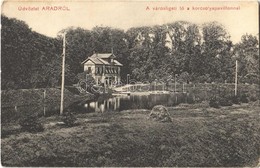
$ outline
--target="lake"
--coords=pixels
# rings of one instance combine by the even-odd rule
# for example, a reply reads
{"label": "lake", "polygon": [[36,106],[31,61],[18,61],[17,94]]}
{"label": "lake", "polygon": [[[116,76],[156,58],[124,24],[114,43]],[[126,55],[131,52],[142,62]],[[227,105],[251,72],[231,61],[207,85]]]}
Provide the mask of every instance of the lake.
{"label": "lake", "polygon": [[193,103],[193,97],[191,96],[187,93],[177,93],[173,94],[160,94],[138,95],[120,95],[105,99],[100,98],[94,101],[91,101],[80,104],[70,106],[68,109],[70,111],[75,111],[80,113],[99,112],[112,112],[116,111],[117,112],[125,110],[138,109],[151,109],[156,105],[175,106],[180,103]]}
{"label": "lake", "polygon": [[[124,110],[139,109],[152,109],[156,105],[175,106],[181,103],[193,103],[194,98],[195,97],[188,93],[173,93],[169,94],[165,94],[133,95],[119,95],[108,98],[104,98],[100,97],[96,100],[83,102],[77,102],[69,105],[65,103],[65,111],[69,111],[79,113],[83,113],[102,112],[100,113],[109,112],[119,112]],[[60,108],[59,102],[53,102],[52,104],[38,105],[33,105],[10,107],[2,107],[2,113],[1,118],[3,123],[11,122],[17,120],[22,116],[28,114],[36,114],[40,116],[46,116],[46,117],[59,114],[59,106]]]}

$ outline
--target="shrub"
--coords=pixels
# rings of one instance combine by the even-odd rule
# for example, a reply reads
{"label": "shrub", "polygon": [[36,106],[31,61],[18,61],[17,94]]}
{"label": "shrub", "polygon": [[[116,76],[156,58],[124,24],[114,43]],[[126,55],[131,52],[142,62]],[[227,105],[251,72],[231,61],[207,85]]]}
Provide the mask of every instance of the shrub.
{"label": "shrub", "polygon": [[39,121],[38,117],[36,116],[30,115],[28,116],[27,116],[20,120],[19,123],[21,127],[22,130],[27,131],[33,133],[41,132],[44,131],[44,127],[43,126]]}
{"label": "shrub", "polygon": [[248,97],[246,94],[242,94],[240,97],[240,101],[243,103],[248,103],[249,102]]}
{"label": "shrub", "polygon": [[219,100],[219,104],[222,106],[232,106],[233,103],[232,102],[229,98],[220,98]]}
{"label": "shrub", "polygon": [[240,101],[238,96],[232,96],[231,99],[232,103],[236,104],[240,104]]}
{"label": "shrub", "polygon": [[70,127],[74,126],[77,119],[74,115],[73,113],[68,112],[67,114],[66,112],[62,119],[65,125],[69,127]]}
{"label": "shrub", "polygon": [[250,95],[249,98],[249,100],[253,102],[256,101],[257,101],[257,97],[253,95]]}
{"label": "shrub", "polygon": [[209,106],[215,108],[220,108],[219,100],[216,98],[211,98],[209,102]]}

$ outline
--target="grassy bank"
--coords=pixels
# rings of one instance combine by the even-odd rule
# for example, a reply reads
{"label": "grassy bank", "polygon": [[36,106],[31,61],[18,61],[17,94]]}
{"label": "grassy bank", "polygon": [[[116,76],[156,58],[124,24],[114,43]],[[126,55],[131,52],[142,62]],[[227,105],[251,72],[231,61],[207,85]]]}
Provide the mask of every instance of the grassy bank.
{"label": "grassy bank", "polygon": [[[5,90],[1,91],[1,125],[11,124],[17,123],[19,119],[27,115],[33,115],[40,116],[44,115],[44,112],[45,111],[49,113],[45,115],[51,115],[59,111],[60,105],[60,100],[61,90],[57,88],[45,88],[45,89],[31,89],[9,90]],[[66,88],[64,94],[64,109],[70,105],[75,102],[81,101],[85,101],[89,100],[94,99],[95,96],[91,94],[80,94],[76,88]],[[44,90],[45,90],[45,100],[44,97]]]}
{"label": "grassy bank", "polygon": [[[259,115],[260,107],[252,104],[235,105],[228,107],[223,107],[219,109],[209,108],[207,104],[199,104],[195,105],[180,105],[176,107],[168,108],[173,121],[172,123],[161,123],[147,119],[150,111],[146,110],[134,110],[124,111],[117,113],[100,113],[80,114],[76,115],[78,125],[70,128],[55,124],[61,119],[57,116],[45,118],[41,118],[41,122],[44,123],[45,131],[41,133],[33,134],[25,132],[18,132],[2,138],[2,166],[108,166],[211,166],[254,166],[258,164],[258,160],[260,156],[260,130]],[[19,130],[19,125],[13,126],[13,129]]]}
{"label": "grassy bank", "polygon": [[[28,105],[32,105],[46,103],[46,104],[51,103],[59,102],[60,100],[61,90],[58,88],[45,88],[43,89],[29,89],[9,90],[2,90],[1,93],[1,106],[4,107],[23,106]],[[90,99],[94,96],[90,94],[79,94],[75,88],[66,88],[64,91],[64,99],[65,103],[72,102],[86,98]],[[44,97],[44,90],[45,92],[45,100]]]}

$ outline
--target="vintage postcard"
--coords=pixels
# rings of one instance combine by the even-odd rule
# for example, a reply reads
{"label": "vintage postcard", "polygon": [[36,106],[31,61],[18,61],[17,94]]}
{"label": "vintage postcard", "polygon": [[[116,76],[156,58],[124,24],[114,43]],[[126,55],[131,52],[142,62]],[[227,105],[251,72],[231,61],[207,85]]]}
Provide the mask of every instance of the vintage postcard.
{"label": "vintage postcard", "polygon": [[259,2],[252,0],[231,1],[227,0],[216,1],[172,0],[95,0],[47,0],[4,0],[1,6],[1,165],[7,167],[260,167],[260,94],[259,45]]}

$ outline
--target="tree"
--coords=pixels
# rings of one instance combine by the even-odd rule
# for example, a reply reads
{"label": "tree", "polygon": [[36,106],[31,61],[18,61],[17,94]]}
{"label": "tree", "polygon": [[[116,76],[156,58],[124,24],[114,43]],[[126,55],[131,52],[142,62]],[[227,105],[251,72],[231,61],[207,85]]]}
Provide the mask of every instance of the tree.
{"label": "tree", "polygon": [[[240,81],[255,83],[259,74],[258,63],[259,58],[258,47],[258,40],[256,36],[246,34],[241,38],[241,42],[234,46],[230,40],[229,34],[222,25],[216,22],[206,23],[201,26],[184,21],[178,21],[169,24],[147,27],[137,27],[131,28],[125,32],[122,30],[109,27],[95,27],[91,30],[87,30],[77,27],[71,27],[61,30],[61,32],[66,32],[66,73],[65,84],[70,85],[78,82],[77,74],[83,73],[83,67],[81,63],[95,52],[100,53],[109,53],[113,52],[117,57],[116,59],[123,64],[121,72],[122,80],[126,79],[127,74],[131,74],[131,79],[135,79],[141,81],[152,81],[156,79],[166,82],[172,77],[176,75],[181,76],[183,80],[197,82],[230,82],[234,80],[234,70],[235,62],[232,57],[236,52],[239,57],[239,69]],[[8,18],[2,15],[2,41],[1,45],[2,49],[2,89],[32,88],[39,87],[54,87],[59,85],[61,77],[61,67],[62,37],[51,38],[38,33],[31,30],[25,22]]]}
{"label": "tree", "polygon": [[[92,35],[91,31],[80,28],[78,28],[70,27],[59,32],[61,33],[66,31],[66,66],[71,68],[70,69],[66,71],[66,80],[65,84],[72,84],[77,82],[76,75],[81,72],[83,71],[83,67],[81,64],[87,57],[92,55],[93,51],[92,44]],[[62,37],[58,35],[58,39],[62,42]]]}
{"label": "tree", "polygon": [[[58,40],[54,38],[47,37],[38,33],[32,31],[26,23],[22,21],[15,19],[11,19],[1,15],[2,23],[2,27],[1,31],[2,35],[1,41],[2,57],[2,89],[15,89],[22,88],[43,87],[48,87],[48,73],[46,73],[44,67],[50,62],[55,62],[54,60],[58,58],[62,48]],[[54,78],[58,78],[58,72]],[[57,63],[54,67],[58,67]]]}
{"label": "tree", "polygon": [[230,75],[232,71],[232,62],[231,58],[232,54],[231,55],[232,42],[230,41],[230,37],[223,26],[220,24],[215,22],[211,22],[203,25],[203,39],[204,41],[202,45],[202,56],[204,60],[204,65],[202,66],[205,66],[204,73],[208,73],[212,81],[216,81],[223,82],[226,80],[230,80]]}
{"label": "tree", "polygon": [[91,74],[87,73],[89,72],[83,71],[85,72],[78,73],[77,76],[78,83],[79,87],[80,87],[84,90],[90,92],[92,92],[92,88],[95,84],[95,81]]}
{"label": "tree", "polygon": [[259,82],[258,81],[259,67],[259,42],[257,36],[255,36],[246,34],[241,37],[241,42],[240,42],[234,46],[234,52],[237,53],[239,64],[239,69],[238,73],[240,77],[240,82],[255,83]]}

